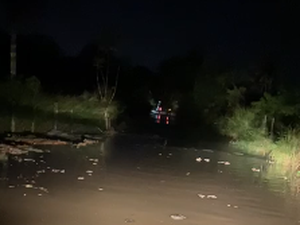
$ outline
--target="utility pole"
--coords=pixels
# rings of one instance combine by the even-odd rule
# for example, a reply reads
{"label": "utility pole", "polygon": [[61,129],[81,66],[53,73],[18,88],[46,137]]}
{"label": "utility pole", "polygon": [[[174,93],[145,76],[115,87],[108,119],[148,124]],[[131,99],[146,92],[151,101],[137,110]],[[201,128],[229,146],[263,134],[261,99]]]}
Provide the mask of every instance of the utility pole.
{"label": "utility pole", "polygon": [[11,79],[15,78],[16,76],[17,56],[17,36],[15,32],[11,32],[11,36],[10,51],[10,71]]}

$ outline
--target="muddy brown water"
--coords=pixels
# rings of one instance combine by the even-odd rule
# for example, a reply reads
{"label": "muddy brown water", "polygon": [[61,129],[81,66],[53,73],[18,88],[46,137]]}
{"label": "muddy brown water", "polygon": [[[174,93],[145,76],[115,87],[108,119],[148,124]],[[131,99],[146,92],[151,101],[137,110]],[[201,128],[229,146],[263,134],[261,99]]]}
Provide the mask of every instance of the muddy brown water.
{"label": "muddy brown water", "polygon": [[[113,225],[130,223],[146,225],[167,224],[262,225],[270,224],[277,225],[287,225],[300,224],[298,199],[290,193],[284,177],[274,176],[267,179],[264,175],[263,160],[230,153],[216,149],[191,148],[163,147],[158,139],[133,135],[121,135],[108,140],[101,145],[96,145],[78,149],[62,146],[45,147],[51,153],[39,154],[32,154],[23,157],[22,163],[11,159],[8,166],[1,169],[0,208],[0,225],[27,225],[83,225]],[[260,169],[260,172],[254,172],[253,168]],[[197,163],[199,156],[203,160]]]}

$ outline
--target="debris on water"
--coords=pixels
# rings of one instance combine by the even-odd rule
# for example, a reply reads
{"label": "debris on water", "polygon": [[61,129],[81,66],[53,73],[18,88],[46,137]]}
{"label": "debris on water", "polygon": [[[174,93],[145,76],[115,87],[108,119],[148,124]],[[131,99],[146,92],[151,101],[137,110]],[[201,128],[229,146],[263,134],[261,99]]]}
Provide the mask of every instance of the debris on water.
{"label": "debris on water", "polygon": [[99,191],[103,191],[104,189],[101,187],[98,188]]}
{"label": "debris on water", "polygon": [[201,157],[197,157],[196,160],[197,162],[201,162],[202,160],[202,158]]}
{"label": "debris on water", "polygon": [[251,170],[254,172],[260,172],[260,169],[254,168],[254,166]]}
{"label": "debris on water", "polygon": [[40,193],[37,195],[40,197],[43,195]]}
{"label": "debris on water", "polygon": [[29,158],[24,158],[23,161],[28,162],[35,162],[35,159]]}
{"label": "debris on water", "polygon": [[188,172],[187,171],[186,176],[189,176],[190,174],[190,172]]}
{"label": "debris on water", "polygon": [[93,171],[91,170],[87,170],[86,173],[89,174],[93,174]]}
{"label": "debris on water", "polygon": [[160,156],[162,156],[162,153],[157,154]]}
{"label": "debris on water", "polygon": [[170,217],[174,220],[185,220],[187,217],[181,214],[171,214]]}
{"label": "debris on water", "polygon": [[49,193],[48,189],[47,189],[43,187],[38,187],[38,189],[46,193]]}
{"label": "debris on water", "polygon": [[16,187],[14,185],[10,185],[9,184],[8,188],[12,189]]}
{"label": "debris on water", "polygon": [[96,158],[89,158],[89,161],[92,162],[96,162],[96,164],[99,160]]}
{"label": "debris on water", "polygon": [[232,164],[230,162],[226,161],[218,161],[218,164],[228,165]]}
{"label": "debris on water", "polygon": [[206,197],[208,199],[217,199],[217,196],[215,195],[210,195],[198,194],[198,197],[202,198],[202,199]]}
{"label": "debris on water", "polygon": [[125,223],[134,223],[136,221],[133,219],[127,218],[123,221],[125,221]]}
{"label": "debris on water", "polygon": [[33,185],[31,184],[25,184],[24,187],[27,188],[33,188]]}
{"label": "debris on water", "polygon": [[38,169],[37,174],[41,174],[47,172],[44,170],[39,170]]}
{"label": "debris on water", "polygon": [[52,169],[51,172],[54,173],[65,173],[65,170],[63,169]]}
{"label": "debris on water", "polygon": [[208,200],[209,198],[213,199],[217,199],[217,196],[215,195],[207,195]]}
{"label": "debris on water", "polygon": [[169,156],[172,156],[172,153],[169,153]]}
{"label": "debris on water", "polygon": [[206,152],[213,153],[214,151],[210,149],[202,149],[202,151]]}
{"label": "debris on water", "polygon": [[203,198],[207,197],[205,196],[207,195],[199,194],[198,193],[198,197]]}
{"label": "debris on water", "polygon": [[84,180],[86,178],[82,177],[78,177],[77,180]]}
{"label": "debris on water", "polygon": [[210,162],[210,159],[209,158],[205,158],[204,161],[206,162]]}
{"label": "debris on water", "polygon": [[25,193],[22,195],[25,197],[28,195]]}

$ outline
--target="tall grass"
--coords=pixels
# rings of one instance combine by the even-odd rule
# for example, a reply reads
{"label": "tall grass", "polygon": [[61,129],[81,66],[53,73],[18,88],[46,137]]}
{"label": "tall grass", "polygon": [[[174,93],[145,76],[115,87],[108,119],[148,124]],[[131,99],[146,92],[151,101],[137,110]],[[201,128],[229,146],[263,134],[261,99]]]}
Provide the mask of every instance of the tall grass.
{"label": "tall grass", "polygon": [[264,118],[262,118],[251,109],[241,108],[237,108],[232,114],[221,119],[219,123],[220,130],[222,134],[232,138],[231,144],[240,150],[248,154],[266,157],[267,156],[275,162],[283,173],[294,173],[300,170],[300,129],[286,129],[278,134],[275,139],[270,137],[264,123],[263,122]]}
{"label": "tall grass", "polygon": [[9,129],[10,117],[13,110],[17,120],[16,123],[16,130],[30,130],[30,128],[32,121],[36,121],[36,130],[44,126],[47,131],[48,127],[53,126],[54,120],[59,121],[61,126],[67,126],[67,124],[81,124],[92,125],[104,128],[104,112],[108,111],[110,118],[114,119],[120,114],[120,109],[117,103],[113,101],[112,103],[108,105],[100,101],[96,93],[90,93],[86,92],[79,96],[53,95],[47,94],[41,91],[39,85],[39,81],[34,78],[29,78],[24,81],[20,80],[6,81],[0,83],[0,101],[1,107],[0,111],[1,121],[1,131]]}

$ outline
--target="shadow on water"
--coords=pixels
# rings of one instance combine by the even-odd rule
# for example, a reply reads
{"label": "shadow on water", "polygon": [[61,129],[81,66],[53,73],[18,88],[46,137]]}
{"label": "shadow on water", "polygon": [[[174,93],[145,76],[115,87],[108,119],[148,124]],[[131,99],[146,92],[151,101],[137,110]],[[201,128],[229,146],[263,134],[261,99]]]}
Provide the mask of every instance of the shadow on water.
{"label": "shadow on water", "polygon": [[17,224],[18,219],[12,215],[19,216],[29,224],[95,224],[101,221],[105,224],[115,224],[127,221],[136,221],[142,224],[155,224],[159,223],[172,224],[171,213],[185,214],[188,224],[199,224],[199,219],[207,224],[279,224],[297,224],[299,212],[297,199],[291,196],[287,181],[282,176],[268,176],[268,168],[264,168],[264,160],[246,156],[238,153],[225,151],[221,145],[216,145],[208,149],[208,143],[200,145],[196,148],[190,148],[164,144],[164,139],[154,135],[133,135],[121,134],[108,139],[104,143],[77,149],[66,146],[54,146],[44,147],[50,152],[41,154],[34,153],[18,157],[8,157],[2,156],[1,165],[1,175],[0,208],[1,212],[0,219],[1,224]]}

